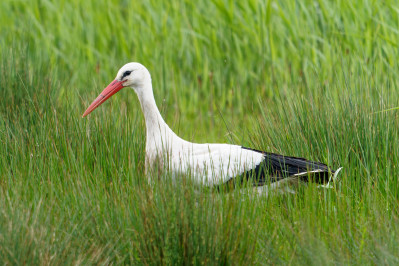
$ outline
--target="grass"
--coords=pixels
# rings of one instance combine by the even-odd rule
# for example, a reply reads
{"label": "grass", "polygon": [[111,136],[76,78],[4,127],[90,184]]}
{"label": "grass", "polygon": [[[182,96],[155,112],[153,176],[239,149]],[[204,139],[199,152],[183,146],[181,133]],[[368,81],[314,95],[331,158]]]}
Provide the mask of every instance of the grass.
{"label": "grass", "polygon": [[[398,9],[395,1],[228,1],[216,0],[196,4],[190,1],[17,1],[5,0],[0,3],[0,261],[4,264],[336,264],[397,264],[399,260],[399,204],[398,164],[399,158],[398,123]],[[151,188],[144,173],[144,151],[145,127],[137,99],[131,91],[122,91],[86,119],[80,118],[86,107],[113,78],[120,66],[128,61],[138,61],[147,66],[152,74],[156,100],[168,124],[182,137],[195,142],[230,142],[274,152],[322,161],[335,168],[342,166],[341,182],[334,190],[321,190],[312,185],[298,189],[296,194],[256,197],[250,192],[214,193],[208,189],[196,186],[184,175],[173,184],[169,173],[151,173],[159,182]]]}

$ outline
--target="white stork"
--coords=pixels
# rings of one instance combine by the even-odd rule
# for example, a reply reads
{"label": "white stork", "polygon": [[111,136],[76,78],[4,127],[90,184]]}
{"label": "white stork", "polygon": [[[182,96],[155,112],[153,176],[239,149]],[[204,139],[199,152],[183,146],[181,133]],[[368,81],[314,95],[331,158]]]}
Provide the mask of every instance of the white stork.
{"label": "white stork", "polygon": [[114,94],[125,87],[131,87],[136,93],[140,102],[145,119],[146,127],[146,170],[160,158],[166,159],[169,168],[173,173],[191,173],[196,182],[210,186],[217,186],[223,183],[251,178],[255,187],[294,177],[306,182],[311,180],[321,184],[327,184],[336,177],[341,168],[334,172],[322,163],[310,161],[302,158],[284,156],[230,144],[199,144],[186,141],[177,136],[164,121],[158,109],[154,98],[150,73],[142,64],[133,62],[125,65],[119,70],[114,81],[108,85],[84,112],[83,117],[85,117]]}

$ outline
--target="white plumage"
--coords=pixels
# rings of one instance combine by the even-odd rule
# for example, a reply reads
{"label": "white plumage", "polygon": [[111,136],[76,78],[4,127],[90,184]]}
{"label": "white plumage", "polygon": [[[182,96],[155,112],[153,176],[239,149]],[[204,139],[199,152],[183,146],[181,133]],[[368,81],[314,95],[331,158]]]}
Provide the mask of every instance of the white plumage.
{"label": "white plumage", "polygon": [[237,145],[221,144],[199,144],[186,141],[177,136],[164,121],[158,109],[154,98],[150,73],[144,66],[138,63],[128,63],[119,70],[115,79],[97,98],[86,111],[83,116],[87,115],[118,91],[124,87],[129,87],[133,88],[139,99],[145,119],[146,127],[146,169],[157,162],[166,162],[170,171],[185,173],[189,171],[198,183],[211,186],[224,183],[238,176],[250,177],[248,173],[256,174],[258,179],[256,185],[266,184],[266,177],[271,182],[277,181],[290,176],[309,176],[310,172],[319,175],[320,183],[326,183],[330,180],[327,176],[333,173],[326,165],[301,158],[290,157],[248,149]]}

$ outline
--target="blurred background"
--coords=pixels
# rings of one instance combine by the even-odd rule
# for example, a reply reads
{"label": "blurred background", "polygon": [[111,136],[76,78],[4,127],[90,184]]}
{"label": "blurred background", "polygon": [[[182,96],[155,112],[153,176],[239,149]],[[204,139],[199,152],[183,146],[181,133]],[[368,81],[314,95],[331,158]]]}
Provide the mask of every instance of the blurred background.
{"label": "blurred background", "polygon": [[[384,91],[385,99],[397,87],[398,55],[398,10],[393,1],[230,1],[216,0],[197,3],[190,1],[37,1],[4,0],[1,4],[0,27],[3,67],[15,67],[15,74],[28,79],[39,79],[35,75],[51,77],[59,85],[48,90],[57,109],[69,103],[68,110],[78,116],[98,93],[114,78],[118,69],[127,62],[135,61],[143,64],[151,71],[157,104],[173,129],[187,138],[202,141],[226,140],[227,129],[223,122],[223,117],[231,130],[251,128],[248,119],[258,116],[260,105],[266,109],[274,108],[272,98],[300,97],[310,91],[313,102],[327,94],[337,102],[344,90],[359,90],[361,100],[367,103],[374,100],[364,96],[382,96],[377,92],[364,91],[389,83],[389,90]],[[128,112],[138,112],[139,108],[134,94],[125,90],[97,113]],[[18,105],[24,94],[21,83],[2,89],[3,105]],[[42,89],[33,88],[34,93],[44,93]],[[11,65],[3,65],[8,60]],[[353,80],[353,76],[363,78]],[[11,94],[3,95],[11,89]],[[398,104],[395,96],[393,104]]]}

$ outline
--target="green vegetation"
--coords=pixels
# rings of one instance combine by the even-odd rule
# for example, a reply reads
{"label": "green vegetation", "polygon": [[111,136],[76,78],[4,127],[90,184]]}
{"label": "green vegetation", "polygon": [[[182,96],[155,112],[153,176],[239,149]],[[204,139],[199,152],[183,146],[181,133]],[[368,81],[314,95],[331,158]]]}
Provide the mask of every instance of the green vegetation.
{"label": "green vegetation", "polygon": [[[0,264],[177,264],[231,264],[399,264],[399,258],[399,128],[398,110],[399,102],[399,29],[399,7],[396,1],[203,1],[52,1],[26,1],[2,0],[0,7]],[[81,116],[88,105],[113,78],[120,67],[131,60],[143,63],[151,71],[156,100],[168,124],[182,137],[195,142],[230,142],[274,152],[322,161],[334,167],[342,166],[341,182],[335,189],[321,190],[312,185],[298,189],[297,193],[258,198],[250,192],[216,193],[193,185],[188,178],[180,177],[174,185],[168,172],[151,174],[160,181],[149,188],[144,173],[145,126],[136,96],[126,88],[83,120]]]}

